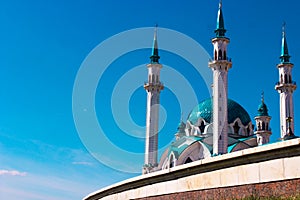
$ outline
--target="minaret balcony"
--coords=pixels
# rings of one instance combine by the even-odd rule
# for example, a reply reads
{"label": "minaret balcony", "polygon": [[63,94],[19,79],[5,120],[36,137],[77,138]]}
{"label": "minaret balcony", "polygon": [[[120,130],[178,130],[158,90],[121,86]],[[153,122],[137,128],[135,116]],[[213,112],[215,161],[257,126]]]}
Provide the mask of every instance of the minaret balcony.
{"label": "minaret balcony", "polygon": [[231,64],[232,60],[232,59],[228,57],[226,57],[226,59],[219,57],[219,58],[215,60],[211,59],[209,59],[209,63],[213,63],[211,64],[216,63],[220,63],[225,62],[223,63],[227,62],[225,63],[230,62]]}
{"label": "minaret balcony", "polygon": [[297,86],[295,81],[291,81],[288,83],[276,82],[275,87],[276,90],[279,90],[285,88],[289,88],[294,90],[298,87]]}
{"label": "minaret balcony", "polygon": [[259,128],[255,127],[254,130],[254,132],[270,132],[273,130],[271,128],[267,128],[269,129],[264,130],[261,128]]}
{"label": "minaret balcony", "polygon": [[210,58],[208,65],[209,63],[209,67],[215,70],[223,70],[228,71],[232,66],[231,58],[227,58],[225,61],[225,59],[221,60],[211,60]]}
{"label": "minaret balcony", "polygon": [[159,90],[159,91],[164,89],[164,86],[162,82],[148,83],[150,82],[144,82],[144,86],[145,90],[151,91],[154,90]]}

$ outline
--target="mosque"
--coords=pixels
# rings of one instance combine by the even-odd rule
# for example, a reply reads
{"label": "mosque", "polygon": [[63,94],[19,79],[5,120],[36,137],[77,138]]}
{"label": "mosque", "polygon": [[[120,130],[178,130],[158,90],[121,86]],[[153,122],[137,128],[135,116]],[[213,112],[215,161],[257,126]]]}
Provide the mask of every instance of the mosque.
{"label": "mosque", "polygon": [[208,61],[208,66],[213,72],[213,92],[212,97],[204,100],[197,105],[189,114],[186,121],[180,120],[174,140],[163,152],[160,159],[158,159],[158,133],[160,93],[165,88],[160,79],[160,71],[163,66],[159,62],[159,52],[156,29],[154,35],[152,54],[150,58],[151,62],[147,65],[148,73],[148,80],[144,85],[147,95],[146,129],[145,146],[145,160],[142,171],[143,175],[131,178],[96,191],[86,196],[84,200],[115,200],[134,199],[140,200],[183,199],[197,200],[202,199],[260,199],[260,197],[289,197],[294,198],[300,196],[300,138],[294,135],[294,120],[293,93],[296,89],[296,83],[292,78],[292,71],[293,65],[290,61],[290,56],[288,50],[285,27],[283,25],[280,61],[277,66],[279,74],[278,82],[274,85],[279,94],[280,104],[280,131],[282,141],[271,144],[269,138],[272,133],[270,125],[271,116],[269,116],[263,93],[255,118],[255,124],[252,124],[250,116],[242,106],[228,97],[228,73],[232,67],[232,63],[228,56],[227,46],[231,40],[225,35],[226,32],[222,10],[222,2],[220,2],[218,12],[215,36],[211,41],[213,45],[213,59]]}
{"label": "mosque", "polygon": [[[160,80],[160,70],[163,66],[159,62],[159,53],[156,30],[155,31],[151,58],[151,62],[147,65],[148,71],[148,80],[144,85],[147,95],[146,130],[145,151],[145,162],[143,168],[143,174],[166,169],[192,162],[206,158],[229,153],[269,143],[269,138],[272,133],[270,125],[271,118],[268,113],[267,105],[265,104],[263,95],[255,117],[255,125],[251,123],[251,118],[245,109],[239,104],[228,97],[228,73],[232,66],[231,60],[228,56],[227,47],[231,40],[225,34],[226,32],[222,10],[222,3],[220,1],[217,19],[217,25],[214,32],[215,36],[211,41],[213,45],[213,59],[207,63],[213,74],[213,96],[199,103],[189,114],[186,122],[180,122],[175,135],[175,140],[164,152],[158,162],[158,128],[159,108],[160,92],[165,88]],[[279,80],[276,84],[274,89],[278,91],[280,100],[280,127],[282,140],[288,140],[296,137],[294,134],[294,120],[293,93],[296,89],[296,84],[292,78],[292,71],[293,65],[290,61],[290,56],[288,52],[287,40],[284,26],[283,25],[282,38],[282,46],[279,64],[277,66],[279,73]]]}

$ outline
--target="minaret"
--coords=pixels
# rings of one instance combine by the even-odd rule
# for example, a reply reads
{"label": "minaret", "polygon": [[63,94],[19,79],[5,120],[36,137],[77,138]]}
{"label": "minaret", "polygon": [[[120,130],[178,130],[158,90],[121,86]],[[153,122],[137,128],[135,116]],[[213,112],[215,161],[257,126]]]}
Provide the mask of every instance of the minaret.
{"label": "minaret", "polygon": [[277,67],[279,71],[279,82],[275,85],[275,89],[277,90],[280,95],[280,122],[281,138],[284,139],[288,131],[294,133],[294,116],[293,97],[293,93],[297,86],[296,85],[292,78],[292,69],[294,65],[290,62],[290,56],[288,52],[288,49],[286,37],[285,24],[283,24],[282,39],[282,44],[281,51],[280,62],[277,66]]}
{"label": "minaret", "polygon": [[270,122],[271,118],[268,113],[268,109],[265,103],[264,102],[264,94],[262,93],[261,103],[258,108],[258,113],[256,117],[255,116],[256,126],[256,130],[254,133],[257,137],[257,141],[258,145],[262,145],[268,143],[269,143],[269,139],[271,134],[272,134],[270,126]]}
{"label": "minaret", "polygon": [[160,92],[164,87],[160,80],[160,70],[162,66],[159,62],[158,48],[157,41],[157,26],[154,33],[154,39],[153,43],[152,54],[150,58],[151,62],[147,65],[148,71],[148,82],[144,83],[144,88],[147,93],[147,106],[146,121],[145,156],[145,161],[143,169],[143,174],[148,173],[154,170],[157,165],[157,161],[158,139],[158,129],[160,98]]}
{"label": "minaret", "polygon": [[228,71],[232,65],[231,61],[227,57],[227,46],[230,42],[229,38],[225,37],[226,30],[224,26],[224,21],[222,11],[222,3],[220,0],[217,22],[217,26],[215,31],[216,37],[212,39],[212,43],[214,48],[214,56],[213,60],[209,62],[209,66],[213,72],[213,155],[223,154],[227,153],[228,139],[228,122],[227,101],[228,95],[227,93],[228,83],[227,79],[228,75]]}

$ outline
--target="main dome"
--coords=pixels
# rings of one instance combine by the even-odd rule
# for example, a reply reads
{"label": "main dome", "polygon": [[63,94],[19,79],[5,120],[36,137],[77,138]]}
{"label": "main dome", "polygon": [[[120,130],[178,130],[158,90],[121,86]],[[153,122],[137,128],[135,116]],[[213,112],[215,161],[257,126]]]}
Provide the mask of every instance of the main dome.
{"label": "main dome", "polygon": [[[212,123],[212,118],[213,113],[212,104],[212,100],[211,98],[203,101],[198,104],[191,112],[188,117],[188,121],[192,123],[192,124],[196,124],[199,118],[205,119],[204,120],[208,123]],[[227,106],[228,112],[228,124],[232,123],[238,118],[240,119],[243,125],[248,125],[251,121],[250,117],[246,110],[240,105],[236,102],[230,99],[228,99],[228,108]]]}

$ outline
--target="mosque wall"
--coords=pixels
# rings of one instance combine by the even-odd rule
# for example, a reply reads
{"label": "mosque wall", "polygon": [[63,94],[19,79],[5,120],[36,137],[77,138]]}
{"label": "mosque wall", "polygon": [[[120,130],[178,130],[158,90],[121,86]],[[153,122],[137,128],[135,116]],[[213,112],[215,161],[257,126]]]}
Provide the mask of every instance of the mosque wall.
{"label": "mosque wall", "polygon": [[249,197],[274,196],[291,196],[299,194],[300,190],[300,138],[289,140],[247,149],[219,156],[208,158],[172,168],[139,176],[116,184],[92,193],[85,198],[87,200],[114,200],[137,199],[141,200],[184,199],[228,199]]}
{"label": "mosque wall", "polygon": [[276,197],[287,198],[292,197],[299,196],[300,186],[300,179],[295,179],[291,180],[279,181],[274,182],[255,184],[251,184],[238,186],[218,188],[211,189],[205,190],[191,191],[178,193],[168,194],[160,196],[156,196],[141,198],[136,199],[139,200],[170,200],[168,199],[177,200],[184,200],[182,199],[191,200],[199,200],[203,199],[208,200],[216,199],[221,200],[227,200],[248,198],[250,197],[254,199],[258,199],[261,197]]}

